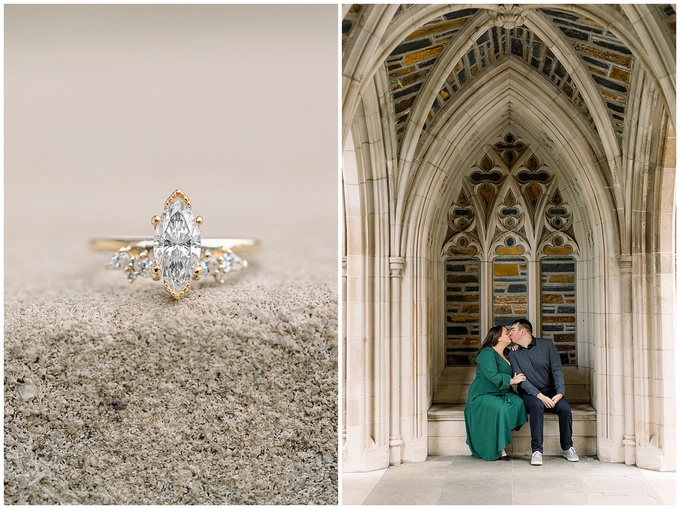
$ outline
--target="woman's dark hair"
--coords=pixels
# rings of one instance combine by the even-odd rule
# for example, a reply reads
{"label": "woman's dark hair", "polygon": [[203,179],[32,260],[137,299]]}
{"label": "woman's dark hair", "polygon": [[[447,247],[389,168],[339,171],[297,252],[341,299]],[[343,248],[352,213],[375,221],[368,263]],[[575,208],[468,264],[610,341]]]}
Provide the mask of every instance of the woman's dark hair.
{"label": "woman's dark hair", "polygon": [[487,334],[486,338],[485,338],[480,347],[480,351],[485,348],[494,347],[497,343],[502,334],[503,330],[506,327],[503,325],[498,325],[491,328]]}

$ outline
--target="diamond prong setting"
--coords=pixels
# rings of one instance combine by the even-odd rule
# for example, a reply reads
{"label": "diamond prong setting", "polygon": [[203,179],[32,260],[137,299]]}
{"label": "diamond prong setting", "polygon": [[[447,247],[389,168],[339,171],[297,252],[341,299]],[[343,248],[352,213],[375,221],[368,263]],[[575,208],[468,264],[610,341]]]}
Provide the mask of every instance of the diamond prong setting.
{"label": "diamond prong setting", "polygon": [[176,292],[172,289],[168,283],[164,281],[164,285],[166,290],[170,293],[171,296],[177,300],[181,298],[189,289],[190,285],[190,283],[186,283],[186,284],[180,292]]}
{"label": "diamond prong setting", "polygon": [[183,192],[178,188],[173,192],[165,202],[164,209],[167,209],[173,200],[178,199],[184,202],[187,206],[187,207],[191,208],[191,203],[189,199],[184,192]]}
{"label": "diamond prong setting", "polygon": [[152,274],[151,278],[155,281],[159,281],[161,278],[161,270],[160,266],[156,263],[154,263],[151,270]]}

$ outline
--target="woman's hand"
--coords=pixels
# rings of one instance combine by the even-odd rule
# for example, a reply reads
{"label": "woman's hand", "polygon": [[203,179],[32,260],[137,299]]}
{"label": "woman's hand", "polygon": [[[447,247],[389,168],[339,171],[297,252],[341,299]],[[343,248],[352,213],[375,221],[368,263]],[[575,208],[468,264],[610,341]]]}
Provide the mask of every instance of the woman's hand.
{"label": "woman's hand", "polygon": [[511,343],[509,348],[510,348],[511,351],[517,351],[515,350],[519,349],[519,345],[515,343]]}
{"label": "woman's hand", "polygon": [[515,377],[511,378],[510,383],[511,385],[515,385],[521,382],[526,381],[526,377],[523,373],[517,374],[515,372]]}

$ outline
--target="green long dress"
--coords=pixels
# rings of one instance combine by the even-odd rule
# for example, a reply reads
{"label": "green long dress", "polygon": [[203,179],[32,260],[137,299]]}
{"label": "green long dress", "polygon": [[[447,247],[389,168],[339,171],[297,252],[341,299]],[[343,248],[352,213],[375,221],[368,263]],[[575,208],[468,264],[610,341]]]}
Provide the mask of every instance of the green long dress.
{"label": "green long dress", "polygon": [[512,442],[512,430],[517,429],[527,422],[526,411],[522,400],[510,387],[512,372],[511,366],[491,347],[483,349],[478,355],[477,360],[476,376],[469,390],[464,413],[466,427],[467,443],[473,456],[489,461],[498,459],[506,445]]}

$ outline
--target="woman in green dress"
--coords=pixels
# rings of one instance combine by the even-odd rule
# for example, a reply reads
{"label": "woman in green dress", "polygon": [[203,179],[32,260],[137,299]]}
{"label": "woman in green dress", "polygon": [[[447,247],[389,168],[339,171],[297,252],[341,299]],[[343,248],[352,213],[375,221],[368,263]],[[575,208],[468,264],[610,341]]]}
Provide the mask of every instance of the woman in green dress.
{"label": "woman in green dress", "polygon": [[521,373],[514,376],[505,350],[511,342],[506,328],[500,325],[491,328],[481,346],[477,359],[476,377],[469,390],[464,413],[467,437],[466,441],[474,457],[478,457],[488,461],[509,459],[505,449],[507,444],[512,443],[512,430],[519,429],[527,420],[526,410],[520,397],[511,389],[511,385],[524,381],[526,377]]}

